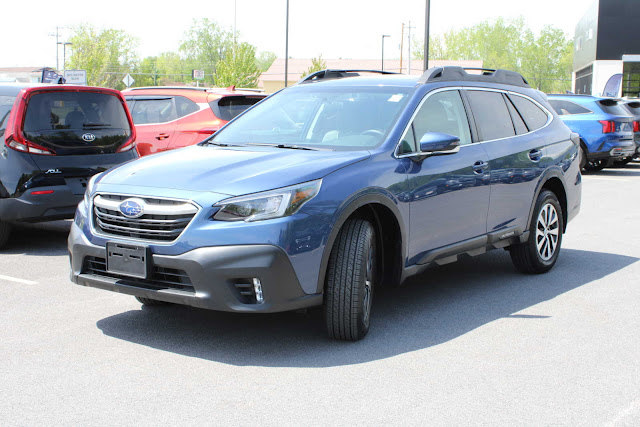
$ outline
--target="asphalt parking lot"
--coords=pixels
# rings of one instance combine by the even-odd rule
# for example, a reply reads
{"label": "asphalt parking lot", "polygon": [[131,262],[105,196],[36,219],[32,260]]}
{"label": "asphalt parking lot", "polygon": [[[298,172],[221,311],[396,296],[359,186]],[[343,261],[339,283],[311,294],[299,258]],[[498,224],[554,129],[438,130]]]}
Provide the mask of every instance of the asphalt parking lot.
{"label": "asphalt parking lot", "polygon": [[74,285],[69,282],[66,240],[68,221],[30,227],[17,232],[0,254],[0,425],[153,425],[162,424],[319,425],[391,424],[424,425],[640,425],[640,162],[624,168],[608,169],[584,177],[582,211],[569,226],[557,266],[548,274],[528,277],[514,271],[507,252],[497,251],[430,270],[399,289],[379,289],[374,304],[371,331],[363,341],[352,343],[329,341],[324,334],[321,311],[256,316],[218,313],[178,306],[143,308],[133,297]]}

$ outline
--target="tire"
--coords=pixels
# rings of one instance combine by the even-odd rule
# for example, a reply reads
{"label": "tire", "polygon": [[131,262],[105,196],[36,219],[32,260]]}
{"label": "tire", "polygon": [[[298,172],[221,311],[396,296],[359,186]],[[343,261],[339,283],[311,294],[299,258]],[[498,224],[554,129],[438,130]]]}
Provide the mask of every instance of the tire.
{"label": "tire", "polygon": [[142,297],[136,296],[135,298],[142,304],[145,306],[160,306],[169,304],[169,303],[162,301],[156,300],[149,298]]}
{"label": "tire", "polygon": [[587,153],[585,147],[581,145],[580,148],[580,156],[579,163],[581,172],[586,170],[587,162]]}
{"label": "tire", "polygon": [[12,229],[11,225],[5,222],[0,220],[0,248],[3,248],[7,242],[11,233],[11,229]]}
{"label": "tire", "polygon": [[614,164],[616,166],[625,166],[634,159],[630,157],[629,157],[622,160],[615,161]]}
{"label": "tire", "polygon": [[585,166],[585,171],[590,172],[597,172],[602,170],[606,167],[608,162],[605,160],[591,160],[593,161],[588,161],[586,165]]}
{"label": "tire", "polygon": [[369,330],[373,293],[377,277],[377,262],[378,258],[375,232],[371,223],[363,219],[350,219],[343,226],[337,237],[331,252],[328,265],[324,303],[324,311],[327,331],[330,338],[341,340],[355,341],[363,338]]}
{"label": "tire", "polygon": [[528,240],[520,244],[512,245],[509,250],[512,261],[518,271],[528,274],[539,274],[547,272],[555,265],[560,251],[564,226],[564,221],[562,209],[556,195],[548,190],[542,190],[537,199],[529,230],[530,232]]}

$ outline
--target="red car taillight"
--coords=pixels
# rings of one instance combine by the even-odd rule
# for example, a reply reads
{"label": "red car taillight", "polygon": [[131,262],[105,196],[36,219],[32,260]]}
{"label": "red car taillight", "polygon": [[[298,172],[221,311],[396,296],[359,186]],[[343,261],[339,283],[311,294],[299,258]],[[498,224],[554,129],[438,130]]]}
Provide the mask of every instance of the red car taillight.
{"label": "red car taillight", "polygon": [[602,126],[602,131],[605,135],[607,133],[611,133],[615,132],[615,122],[610,120],[609,121],[601,120],[599,122]]}
{"label": "red car taillight", "polygon": [[640,122],[638,121],[634,121],[633,124],[633,132],[640,132]]}
{"label": "red car taillight", "polygon": [[57,154],[53,151],[31,142],[24,139],[16,135],[8,137],[5,142],[8,147],[18,151],[42,155],[55,155]]}

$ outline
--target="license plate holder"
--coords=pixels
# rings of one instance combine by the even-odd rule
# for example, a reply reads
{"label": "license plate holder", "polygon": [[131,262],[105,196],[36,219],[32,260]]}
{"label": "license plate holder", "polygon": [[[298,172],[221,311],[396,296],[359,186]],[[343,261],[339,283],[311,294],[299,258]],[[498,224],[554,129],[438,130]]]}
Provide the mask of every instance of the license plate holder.
{"label": "license plate holder", "polygon": [[148,278],[151,264],[151,252],[148,246],[125,244],[117,242],[107,242],[106,246],[107,258],[106,256],[107,272],[115,274],[144,279]]}

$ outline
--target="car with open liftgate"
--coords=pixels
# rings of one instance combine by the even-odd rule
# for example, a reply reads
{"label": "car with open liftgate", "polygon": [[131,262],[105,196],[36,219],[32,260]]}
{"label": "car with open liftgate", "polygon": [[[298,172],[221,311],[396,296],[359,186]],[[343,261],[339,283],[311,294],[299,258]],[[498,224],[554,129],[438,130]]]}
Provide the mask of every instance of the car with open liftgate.
{"label": "car with open liftgate", "polygon": [[237,89],[233,86],[226,88],[203,88],[184,86],[176,87],[141,87],[128,89],[123,92],[130,109],[137,132],[137,151],[142,156],[196,144],[214,133],[231,120],[251,106],[268,96],[257,89]]}
{"label": "car with open liftgate", "polygon": [[322,306],[329,336],[340,340],[359,340],[368,332],[375,288],[395,285],[435,264],[454,262],[462,255],[477,255],[498,247],[507,249],[516,268],[525,273],[544,273],[556,264],[568,222],[579,212],[581,196],[578,136],[565,127],[541,93],[531,88],[520,74],[503,70],[468,71],[458,67],[438,67],[427,70],[420,78],[380,72],[373,74],[350,70],[323,70],[262,101],[199,145],[143,158],[92,178],[77,211],[68,240],[73,283],[132,295],[145,305],[175,303],[221,311],[266,313]]}
{"label": "car with open liftgate", "polygon": [[81,86],[46,84],[0,84],[0,133],[3,137],[0,153],[0,247],[6,243],[15,224],[73,218],[78,203],[82,200],[88,179],[93,175],[138,157],[135,150],[135,130],[124,99],[119,91],[103,88]]}
{"label": "car with open liftgate", "polygon": [[584,171],[597,171],[617,163],[625,163],[631,160],[636,154],[636,146],[634,142],[634,134],[638,129],[638,123],[625,107],[623,100],[587,95],[565,94],[552,94],[547,96],[550,104],[569,128],[580,135],[581,164]]}

